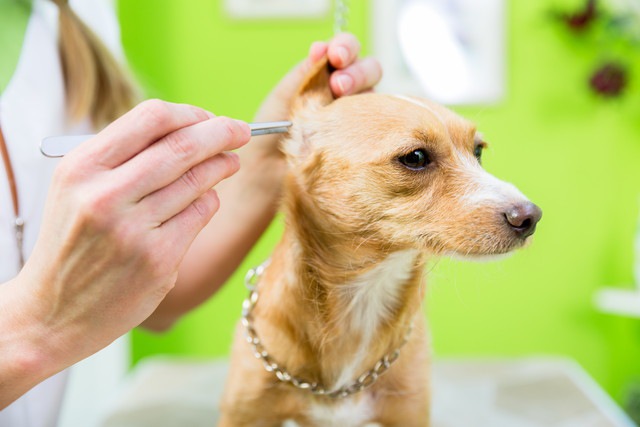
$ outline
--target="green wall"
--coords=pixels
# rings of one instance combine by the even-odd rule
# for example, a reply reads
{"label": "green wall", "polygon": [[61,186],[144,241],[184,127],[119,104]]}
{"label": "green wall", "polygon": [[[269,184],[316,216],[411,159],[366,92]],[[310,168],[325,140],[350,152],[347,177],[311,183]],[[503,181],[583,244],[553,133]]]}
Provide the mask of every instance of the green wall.
{"label": "green wall", "polygon": [[[595,98],[585,87],[586,78],[600,53],[568,36],[549,20],[549,9],[579,4],[578,0],[554,1],[508,1],[508,77],[506,98],[496,106],[458,109],[476,122],[492,145],[485,157],[485,167],[499,177],[511,181],[545,210],[533,246],[506,260],[490,264],[472,264],[441,260],[430,273],[430,289],[427,302],[436,356],[492,356],[565,355],[576,359],[618,400],[629,380],[640,378],[640,321],[600,314],[593,309],[592,295],[601,285],[631,283],[633,235],[636,223],[640,185],[640,93],[634,80],[627,98],[608,102]],[[291,66],[304,56],[311,41],[331,37],[331,18],[300,21],[232,21],[224,15],[220,0],[119,0],[124,43],[133,69],[151,96],[199,105],[215,112],[249,120],[266,93]],[[278,220],[220,294],[183,319],[171,332],[158,336],[139,331],[134,332],[134,360],[156,353],[186,354],[200,356],[225,356],[229,348],[233,326],[238,317],[244,292],[242,277],[247,268],[267,258],[283,227]],[[349,29],[367,45],[371,29],[368,24],[369,2],[353,0]],[[640,65],[635,51],[635,65]]]}

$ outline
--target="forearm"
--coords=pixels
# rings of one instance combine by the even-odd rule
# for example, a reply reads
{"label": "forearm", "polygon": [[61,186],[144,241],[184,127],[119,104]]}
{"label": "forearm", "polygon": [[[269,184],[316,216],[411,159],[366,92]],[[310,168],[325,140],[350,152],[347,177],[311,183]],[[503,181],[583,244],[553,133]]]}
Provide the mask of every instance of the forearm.
{"label": "forearm", "polygon": [[59,354],[52,350],[50,341],[55,339],[31,314],[29,308],[30,302],[20,292],[20,284],[17,279],[0,285],[0,411],[36,385],[65,367]]}
{"label": "forearm", "polygon": [[[225,181],[216,188],[220,201],[220,209],[196,239],[182,262],[176,285],[149,319],[142,325],[153,330],[165,330],[182,315],[206,300],[222,286],[237,268],[271,222],[277,209],[285,165],[281,157],[268,157],[249,152],[241,154],[241,169],[236,175]],[[259,139],[252,144],[262,144]]]}

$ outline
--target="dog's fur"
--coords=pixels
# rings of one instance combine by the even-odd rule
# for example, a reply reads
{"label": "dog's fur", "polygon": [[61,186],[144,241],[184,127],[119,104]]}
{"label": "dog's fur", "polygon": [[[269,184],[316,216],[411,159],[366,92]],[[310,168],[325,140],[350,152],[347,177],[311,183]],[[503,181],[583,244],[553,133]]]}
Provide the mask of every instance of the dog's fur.
{"label": "dog's fur", "polygon": [[[515,233],[505,221],[505,212],[516,204],[529,203],[516,188],[495,178],[482,169],[473,151],[481,142],[473,125],[445,108],[425,100],[367,93],[333,100],[328,89],[326,64],[320,64],[311,74],[293,108],[294,125],[283,148],[291,165],[285,184],[284,205],[287,228],[258,287],[260,297],[253,313],[255,327],[268,353],[292,374],[334,390],[351,383],[383,356],[400,345],[412,321],[415,326],[397,361],[371,388],[346,398],[317,397],[277,380],[253,354],[239,325],[232,353],[232,363],[223,401],[221,426],[280,426],[288,420],[300,426],[427,426],[429,422],[429,352],[425,324],[420,311],[424,293],[423,271],[426,257],[441,255],[472,257],[503,254],[524,245],[528,239]],[[418,148],[427,150],[432,163],[423,170],[408,169],[397,159]]]}

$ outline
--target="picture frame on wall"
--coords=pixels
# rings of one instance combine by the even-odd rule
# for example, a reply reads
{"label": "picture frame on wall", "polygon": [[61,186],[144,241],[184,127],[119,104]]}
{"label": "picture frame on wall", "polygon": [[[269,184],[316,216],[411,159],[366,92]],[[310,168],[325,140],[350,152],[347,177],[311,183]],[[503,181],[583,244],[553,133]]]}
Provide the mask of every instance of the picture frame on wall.
{"label": "picture frame on wall", "polygon": [[236,19],[267,19],[290,18],[321,18],[327,16],[331,8],[331,0],[224,0],[224,9],[229,16]]}
{"label": "picture frame on wall", "polygon": [[505,96],[505,43],[505,0],[373,0],[372,37],[374,55],[381,61],[385,74],[379,87],[381,91],[424,96],[447,105],[490,104],[499,102]]}

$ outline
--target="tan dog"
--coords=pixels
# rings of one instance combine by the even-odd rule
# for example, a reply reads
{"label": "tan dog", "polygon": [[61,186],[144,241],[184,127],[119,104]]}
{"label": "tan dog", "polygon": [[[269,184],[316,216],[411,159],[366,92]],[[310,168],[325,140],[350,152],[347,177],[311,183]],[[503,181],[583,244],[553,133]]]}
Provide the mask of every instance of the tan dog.
{"label": "tan dog", "polygon": [[222,406],[221,426],[372,426],[429,426],[429,350],[421,304],[424,294],[423,269],[427,257],[442,255],[474,257],[503,254],[526,244],[542,213],[515,188],[482,170],[479,160],[484,144],[472,124],[439,105],[418,99],[368,93],[333,100],[328,88],[326,64],[320,64],[301,90],[300,99],[294,107],[294,125],[284,147],[290,164],[284,196],[286,231],[245,309],[243,323],[239,326],[232,354],[232,363]]}

